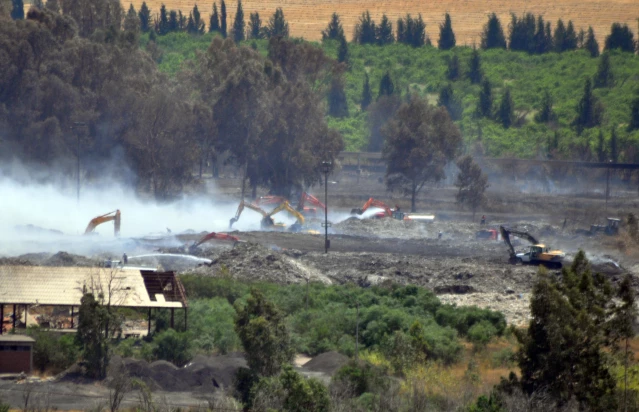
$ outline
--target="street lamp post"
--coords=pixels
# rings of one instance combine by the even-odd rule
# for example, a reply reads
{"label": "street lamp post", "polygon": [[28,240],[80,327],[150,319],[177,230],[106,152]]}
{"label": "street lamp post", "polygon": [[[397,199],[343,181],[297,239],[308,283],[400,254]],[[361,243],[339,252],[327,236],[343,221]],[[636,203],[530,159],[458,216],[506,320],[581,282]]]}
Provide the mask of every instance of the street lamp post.
{"label": "street lamp post", "polygon": [[329,172],[330,174],[332,163],[329,161],[322,161],[322,171],[325,175],[325,221],[323,225],[325,229],[325,253],[327,253],[330,246],[330,242],[328,238],[328,228],[330,225],[327,218],[328,212],[328,199],[327,195],[328,191],[327,180]]}
{"label": "street lamp post", "polygon": [[80,192],[80,136],[78,132],[77,133],[77,129],[82,127],[86,127],[86,124],[83,122],[74,122],[72,127],[71,125],[71,130],[76,130],[77,144],[77,173],[76,171],[77,177],[77,201],[79,204]]}

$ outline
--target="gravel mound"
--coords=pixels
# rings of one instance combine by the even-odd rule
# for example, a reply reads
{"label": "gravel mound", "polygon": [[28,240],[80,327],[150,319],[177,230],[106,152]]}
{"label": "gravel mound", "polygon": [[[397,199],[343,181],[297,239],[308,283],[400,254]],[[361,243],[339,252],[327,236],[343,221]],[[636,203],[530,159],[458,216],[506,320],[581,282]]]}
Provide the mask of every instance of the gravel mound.
{"label": "gravel mound", "polygon": [[334,351],[323,353],[313,358],[302,366],[305,369],[310,371],[323,373],[331,376],[349,361],[349,357]]}
{"label": "gravel mound", "polygon": [[[156,361],[150,364],[142,360],[127,358],[121,358],[117,356],[111,359],[111,365],[122,365],[113,369],[112,374],[127,372],[130,377],[141,380],[152,390],[159,390],[181,392],[188,391],[209,392],[219,388],[227,388],[232,386],[238,369],[247,366],[243,354],[237,353],[211,357],[198,355],[186,366],[179,368],[167,361]],[[113,380],[113,374],[106,379]]]}
{"label": "gravel mound", "polygon": [[68,266],[91,267],[96,266],[96,261],[83,256],[70,254],[63,251],[61,251],[45,260],[41,264],[44,266]]}

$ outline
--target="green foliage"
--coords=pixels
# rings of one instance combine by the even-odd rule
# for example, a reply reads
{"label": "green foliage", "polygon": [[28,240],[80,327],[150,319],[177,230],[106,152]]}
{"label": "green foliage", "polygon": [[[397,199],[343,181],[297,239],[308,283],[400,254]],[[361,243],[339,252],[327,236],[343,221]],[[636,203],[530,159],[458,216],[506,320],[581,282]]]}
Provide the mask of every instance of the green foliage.
{"label": "green foliage", "polygon": [[462,111],[461,104],[454,93],[453,85],[449,83],[441,89],[437,102],[437,106],[445,107],[448,112],[452,120],[457,120],[461,119]]}
{"label": "green foliage", "polygon": [[[372,92],[370,86],[369,78],[368,74],[365,74],[364,82],[362,91],[362,95],[360,103],[361,110],[366,110],[372,101]],[[639,99],[637,99],[638,104],[637,106],[638,116],[639,114]]]}
{"label": "green foliage", "polygon": [[457,80],[460,78],[460,74],[459,57],[455,53],[448,61],[448,65],[447,72],[446,76],[448,80],[453,81]]}
{"label": "green foliage", "polygon": [[377,31],[375,23],[371,18],[368,10],[360,16],[359,22],[355,26],[353,42],[363,45],[368,44],[375,44],[377,41]]}
{"label": "green foliage", "polygon": [[504,128],[507,129],[513,125],[514,120],[514,106],[511,94],[510,88],[506,87],[500,103],[499,108],[497,112],[496,119],[499,120]]}
{"label": "green foliage", "polygon": [[75,343],[73,335],[62,335],[52,332],[44,330],[38,326],[31,325],[27,330],[27,335],[33,338],[35,341],[33,348],[33,361],[34,367],[43,372],[47,369],[54,373],[62,371],[76,362],[79,356],[79,350]]}
{"label": "green foliage", "polygon": [[457,160],[457,166],[460,170],[455,185],[458,189],[456,196],[456,200],[460,205],[469,207],[472,211],[474,216],[476,211],[485,201],[485,191],[489,186],[487,177],[482,171],[479,165],[475,163],[469,154]]}
{"label": "green foliage", "polygon": [[483,31],[481,35],[481,49],[491,49],[496,48],[507,49],[506,40],[502,26],[500,20],[496,15],[497,14],[493,13],[488,16],[488,21],[484,27]]}
{"label": "green foliage", "polygon": [[219,19],[219,16],[216,3],[214,1],[213,6],[213,11],[210,17],[209,26],[209,32],[219,32],[221,31]]}
{"label": "green foliage", "polygon": [[223,38],[227,38],[228,33],[227,30],[227,16],[226,5],[224,0],[221,0],[220,21],[220,32]]}
{"label": "green foliage", "polygon": [[395,92],[395,87],[392,79],[389,72],[387,71],[380,81],[378,97],[377,98],[378,100],[384,96],[392,96]]}
{"label": "green foliage", "polygon": [[633,98],[630,109],[630,121],[627,129],[630,133],[635,130],[639,130],[639,95]]}
{"label": "green foliage", "polygon": [[329,100],[329,107],[328,114],[331,116],[341,118],[348,116],[348,107],[346,97],[344,90],[344,84],[343,79],[338,77],[334,77],[331,83],[331,87],[329,91],[328,102]]}
{"label": "green foliage", "polygon": [[383,368],[375,366],[367,362],[351,360],[337,371],[333,377],[331,385],[338,387],[347,387],[353,391],[353,396],[357,397],[367,392],[371,392],[379,385],[379,381],[384,379],[386,372]]}
{"label": "green foliage", "polygon": [[143,2],[139,12],[138,11],[138,15],[140,22],[140,30],[144,33],[148,33],[151,29],[151,12],[145,2]]}
{"label": "green foliage", "polygon": [[348,44],[345,37],[340,37],[339,40],[338,59],[337,57],[338,62],[343,63],[348,63],[349,58],[348,53]]}
{"label": "green foliage", "polygon": [[316,379],[312,378],[306,379],[292,369],[291,365],[286,365],[278,376],[261,378],[251,389],[251,398],[250,405],[259,406],[268,410],[278,409],[287,412],[317,412],[329,410],[330,400],[326,386]]}
{"label": "green foliage", "polygon": [[446,13],[444,23],[440,25],[440,36],[438,42],[438,48],[441,50],[448,50],[456,46],[456,42],[455,35],[452,28],[452,22],[449,13]]}
{"label": "green foliage", "polygon": [[592,93],[592,85],[590,79],[586,79],[584,85],[584,91],[582,97],[577,106],[577,116],[573,123],[576,127],[578,133],[581,134],[584,129],[594,127],[601,124],[603,113],[603,107],[596,96]]}
{"label": "green foliage", "polygon": [[105,378],[110,355],[110,347],[109,342],[113,330],[117,328],[116,319],[107,307],[103,306],[100,302],[96,300],[93,294],[87,293],[82,298],[79,310],[79,317],[77,331],[75,338],[75,342],[81,349],[81,354],[84,361],[88,375],[95,378]]}
{"label": "green foliage", "polygon": [[397,25],[397,42],[409,45],[413,47],[420,47],[426,44],[430,44],[430,40],[426,36],[425,29],[426,25],[422,18],[421,14],[419,14],[417,19],[412,18],[410,14],[407,14],[403,19],[399,18]]}
{"label": "green foliage", "polygon": [[606,37],[605,42],[604,50],[620,49],[620,51],[634,53],[635,51],[635,46],[634,35],[627,24],[613,23],[611,27],[611,33]]}
{"label": "green foliage", "polygon": [[595,36],[594,31],[590,25],[589,27],[586,39],[584,45],[584,49],[585,49],[590,53],[591,57],[598,57],[599,55],[599,45],[597,41]]}
{"label": "green foliage", "polygon": [[604,52],[600,58],[598,69],[596,74],[594,78],[593,84],[594,88],[598,88],[611,87],[614,85],[614,79],[611,67],[610,56],[608,52]]}
{"label": "green foliage", "polygon": [[540,110],[538,112],[535,116],[535,121],[541,123],[545,123],[552,122],[556,120],[556,115],[553,109],[553,101],[552,96],[548,90],[545,90],[544,92]]}
{"label": "green foliage", "polygon": [[482,81],[483,75],[481,64],[481,58],[479,52],[476,48],[473,48],[472,54],[470,60],[468,75],[469,81],[470,79],[471,84],[478,84]]}
{"label": "green foliage", "polygon": [[480,117],[491,118],[493,114],[493,101],[492,86],[489,80],[485,79],[482,83],[482,87],[479,96],[479,102],[477,108],[477,115]]}
{"label": "green foliage", "polygon": [[386,15],[387,14],[383,14],[382,19],[380,23],[376,28],[376,40],[378,45],[382,46],[386,45],[391,44],[395,41],[393,34],[392,24]]}
{"label": "green foliage", "polygon": [[338,14],[334,12],[332,15],[331,20],[328,25],[326,29],[322,31],[322,40],[338,40],[345,39],[344,31]]}
{"label": "green foliage", "polygon": [[269,22],[265,30],[266,36],[269,38],[278,37],[289,38],[289,25],[285,19],[283,11],[281,7],[278,7],[273,15],[269,20]]}
{"label": "green foliage", "polygon": [[191,333],[187,332],[178,332],[173,329],[169,329],[160,333],[153,338],[151,350],[152,360],[166,360],[180,367],[185,365],[192,357],[191,351],[192,339]]}
{"label": "green foliage", "polygon": [[239,42],[245,40],[245,27],[244,14],[241,2],[241,0],[239,0],[237,5],[237,9],[232,30],[232,37],[235,42]]}
{"label": "green foliage", "polygon": [[261,39],[265,37],[264,30],[262,26],[262,22],[259,16],[259,13],[255,12],[256,13],[250,13],[249,29],[249,39],[255,39],[253,40]]}

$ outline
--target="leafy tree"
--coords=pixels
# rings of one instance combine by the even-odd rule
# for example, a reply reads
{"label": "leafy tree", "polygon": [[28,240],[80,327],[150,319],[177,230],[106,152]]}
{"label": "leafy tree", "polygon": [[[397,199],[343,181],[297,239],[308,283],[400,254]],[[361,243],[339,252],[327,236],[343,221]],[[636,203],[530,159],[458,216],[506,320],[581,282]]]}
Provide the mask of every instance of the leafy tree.
{"label": "leafy tree", "polygon": [[368,107],[368,115],[369,139],[368,150],[372,152],[379,152],[383,150],[385,142],[385,137],[382,132],[384,127],[391,118],[395,115],[401,104],[401,100],[397,94],[394,94],[389,96],[384,96],[379,99]]}
{"label": "leafy tree", "polygon": [[604,146],[604,137],[603,132],[600,128],[598,135],[597,146],[597,157],[599,162],[601,163],[606,161],[605,157],[606,154]]}
{"label": "leafy tree", "polygon": [[77,25],[78,33],[81,37],[88,38],[97,31],[110,31],[117,36],[117,30],[121,27],[125,12],[119,0],[76,0],[61,2],[63,14],[74,19]]}
{"label": "leafy tree", "polygon": [[360,44],[375,44],[377,40],[377,31],[375,23],[371,18],[369,11],[362,13],[358,22],[355,27],[354,31],[354,35],[353,42]]}
{"label": "leafy tree", "polygon": [[467,155],[457,160],[456,164],[460,171],[457,177],[455,185],[458,189],[456,196],[456,201],[463,206],[467,206],[473,211],[473,220],[477,210],[485,201],[485,191],[489,186],[487,177],[482,171],[479,165],[476,164],[471,156]]}
{"label": "leafy tree", "polygon": [[15,20],[20,20],[24,19],[25,15],[24,14],[24,5],[23,0],[12,0],[12,5],[11,18]]}
{"label": "leafy tree", "polygon": [[417,19],[412,18],[410,14],[407,14],[403,19],[399,19],[397,25],[398,26],[397,33],[397,42],[410,45],[414,47],[420,47],[426,44],[430,44],[430,40],[426,37],[425,28],[426,26],[420,13]]}
{"label": "leafy tree", "polygon": [[627,24],[613,23],[611,29],[611,33],[605,38],[605,50],[620,49],[621,51],[635,53],[635,48],[634,35]]}
{"label": "leafy tree", "polygon": [[343,63],[348,63],[349,58],[349,54],[348,45],[345,37],[341,36],[339,39],[338,58],[338,62]]}
{"label": "leafy tree", "polygon": [[213,11],[210,17],[209,28],[209,32],[221,32],[221,31],[218,12],[216,3],[214,1],[213,6]]}
{"label": "leafy tree", "polygon": [[143,2],[139,12],[138,11],[138,15],[140,22],[140,30],[144,33],[148,33],[151,29],[151,12],[145,2]]}
{"label": "leafy tree", "polygon": [[362,110],[366,110],[371,103],[372,101],[372,92],[370,86],[369,78],[368,73],[365,73],[365,75],[360,106]]}
{"label": "leafy tree", "polygon": [[[540,15],[537,19],[537,26],[533,41],[534,43],[534,52],[538,54],[548,53],[553,50],[552,37],[548,35],[547,36],[546,27],[542,16]],[[548,32],[550,32],[550,28],[548,25]]]}
{"label": "leafy tree", "polygon": [[454,94],[453,85],[449,83],[441,89],[437,103],[438,106],[441,106],[446,108],[452,120],[457,120],[461,119],[462,110],[461,105],[459,101]]}
{"label": "leafy tree", "polygon": [[107,308],[95,299],[94,295],[90,293],[85,293],[81,300],[81,305],[79,309],[79,317],[76,338],[76,342],[81,348],[82,357],[85,361],[88,375],[95,378],[105,378],[110,355],[109,352],[109,325],[113,326],[115,319]]}
{"label": "leafy tree", "polygon": [[169,19],[166,7],[163,3],[160,10],[159,22],[158,20],[157,25],[157,30],[156,30],[159,35],[164,35],[168,34],[171,30],[170,28]]}
{"label": "leafy tree", "polygon": [[280,36],[285,38],[289,38],[289,26],[285,19],[284,14],[282,8],[277,8],[273,16],[270,18],[269,23],[266,29],[267,37],[271,38]]}
{"label": "leafy tree", "polygon": [[236,305],[237,316],[235,323],[237,332],[246,353],[247,365],[258,375],[267,377],[278,374],[283,365],[292,361],[294,353],[285,319],[278,309],[264,297],[263,293],[253,289],[244,306]]}
{"label": "leafy tree", "polygon": [[45,3],[45,8],[50,11],[54,13],[60,13],[61,9],[60,5],[58,1],[59,0],[47,0],[46,5]]}
{"label": "leafy tree", "polygon": [[507,129],[513,124],[514,118],[514,104],[511,95],[510,88],[506,87],[497,113],[497,118],[501,123],[503,127]]}
{"label": "leafy tree", "polygon": [[473,51],[471,55],[469,66],[468,78],[469,78],[472,84],[477,84],[481,83],[483,76],[481,65],[481,58],[479,52],[476,48],[473,48]]}
{"label": "leafy tree", "polygon": [[448,61],[447,75],[447,79],[451,81],[459,80],[460,75],[459,58],[455,53]]}
{"label": "leafy tree", "polygon": [[553,101],[552,96],[548,90],[544,90],[544,95],[542,99],[541,107],[539,111],[535,116],[535,121],[542,123],[546,123],[555,121],[557,117],[553,109]]}
{"label": "leafy tree", "polygon": [[440,36],[438,42],[438,46],[440,50],[449,50],[454,47],[455,47],[456,43],[455,35],[452,28],[452,22],[449,13],[446,13],[444,23],[440,25]]}
{"label": "leafy tree", "polygon": [[507,45],[506,40],[502,26],[500,20],[496,15],[497,14],[493,13],[489,16],[487,24],[484,27],[481,37],[481,48],[484,49],[499,48],[506,49]]}
{"label": "leafy tree", "polygon": [[395,91],[395,87],[392,79],[388,70],[381,79],[380,82],[379,91],[378,95],[377,100],[384,96],[388,96],[393,95]]}
{"label": "leafy tree", "polygon": [[594,31],[590,25],[589,27],[584,45],[584,48],[590,53],[591,57],[598,57],[599,55],[599,45],[595,37]]}
{"label": "leafy tree", "polygon": [[[635,337],[634,325],[638,314],[635,302],[635,294],[632,285],[632,280],[630,276],[626,275],[620,284],[616,296],[621,304],[613,309],[614,316],[610,329],[612,332],[612,343],[613,347],[616,351],[620,350],[619,346],[623,343],[624,382],[623,408],[626,409],[627,402],[628,372],[628,364],[632,359],[633,355],[630,349],[629,340]],[[628,219],[630,227],[631,217],[635,216],[631,213]],[[636,240],[637,234],[636,232],[633,237],[631,232],[631,237]],[[634,225],[636,230],[637,223],[635,218]]]}
{"label": "leafy tree", "polygon": [[382,19],[380,23],[376,28],[376,36],[377,44],[381,45],[385,45],[394,43],[395,39],[393,35],[393,31],[392,24],[386,15],[387,14],[383,14]]}
{"label": "leafy tree", "polygon": [[485,79],[482,83],[479,98],[479,102],[477,108],[477,114],[479,117],[492,118],[493,102],[492,86],[488,79]]}
{"label": "leafy tree", "polygon": [[236,42],[244,41],[245,37],[245,26],[244,15],[241,0],[238,1],[237,9],[233,26],[232,30],[233,40]]}
{"label": "leafy tree", "polygon": [[322,31],[322,40],[339,40],[345,37],[343,28],[338,14],[334,12],[332,15],[331,20],[324,31]]}
{"label": "leafy tree", "polygon": [[617,138],[616,129],[617,128],[613,127],[611,132],[610,143],[610,156],[613,163],[617,163],[619,158],[618,143]]}
{"label": "leafy tree", "polygon": [[224,0],[221,1],[220,20],[220,34],[221,32],[223,38],[225,38],[228,36],[227,25],[227,16],[226,5]]}
{"label": "leafy tree", "polygon": [[260,39],[264,38],[264,35],[262,26],[262,22],[259,16],[259,13],[255,12],[256,13],[250,13],[249,28],[249,38],[254,39]]}
{"label": "leafy tree", "polygon": [[205,24],[201,17],[201,15],[197,6],[198,5],[194,5],[191,15],[193,23],[192,24],[192,28],[190,32],[194,34],[203,34],[205,30]]}
{"label": "leafy tree", "polygon": [[173,329],[168,329],[155,336],[153,340],[152,356],[156,360],[165,360],[181,367],[188,363],[192,359],[191,350],[191,345],[192,339],[189,333],[185,332],[178,332]]}
{"label": "leafy tree", "polygon": [[630,132],[635,130],[639,130],[639,96],[636,96],[633,100],[631,104],[630,111],[630,120],[627,131],[628,130]]}
{"label": "leafy tree", "polygon": [[606,350],[610,325],[613,292],[606,278],[599,274],[593,276],[584,252],[580,251],[576,256],[571,267],[563,270],[561,277],[549,277],[544,270],[540,272],[538,280],[534,286],[531,301],[531,319],[528,330],[515,333],[521,346],[517,356],[519,366],[521,370],[521,387],[528,395],[542,390],[561,406],[574,397],[583,409],[594,410],[616,410],[615,390],[616,382],[608,366]]}
{"label": "leafy tree", "polygon": [[509,47],[511,50],[524,51],[531,53],[535,53],[535,31],[536,25],[534,15],[530,13],[526,13],[519,20],[514,13],[511,15],[510,36]]}
{"label": "leafy tree", "polygon": [[408,102],[403,104],[385,126],[382,131],[386,141],[383,152],[383,156],[387,164],[386,180],[388,189],[393,190],[400,190],[411,197],[411,211],[416,211],[416,196],[427,181],[440,181],[444,176],[444,166],[454,158],[461,144],[461,133],[444,108],[433,108],[423,99],[413,95]]}
{"label": "leafy tree", "polygon": [[259,410],[281,410],[287,412],[321,412],[329,410],[330,400],[327,387],[318,380],[314,378],[306,379],[294,370],[290,365],[286,365],[279,376],[261,378],[251,389],[249,406],[255,407],[259,404]]}
{"label": "leafy tree", "polygon": [[577,116],[573,123],[580,135],[584,128],[591,128],[600,125],[603,114],[603,107],[592,92],[592,85],[590,79],[585,79],[584,92],[577,106]]}
{"label": "leafy tree", "polygon": [[329,110],[328,112],[330,116],[341,118],[346,117],[349,115],[347,102],[346,95],[344,91],[344,79],[340,76],[335,76],[332,80],[328,98],[329,100]]}
{"label": "leafy tree", "polygon": [[614,83],[613,73],[612,73],[610,61],[610,56],[608,52],[605,52],[601,55],[599,63],[598,70],[594,78],[593,84],[594,88],[612,87]]}

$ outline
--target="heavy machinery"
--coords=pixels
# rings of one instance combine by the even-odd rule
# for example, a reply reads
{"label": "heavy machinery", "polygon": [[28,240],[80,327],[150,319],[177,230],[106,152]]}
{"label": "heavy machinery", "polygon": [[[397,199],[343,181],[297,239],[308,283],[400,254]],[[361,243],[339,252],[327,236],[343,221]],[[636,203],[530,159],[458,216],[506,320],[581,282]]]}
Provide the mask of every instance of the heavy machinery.
{"label": "heavy machinery", "polygon": [[619,231],[621,220],[617,218],[612,218],[608,217],[606,225],[591,225],[590,234],[594,235],[594,234],[602,232],[607,235],[612,236],[617,235]]}
{"label": "heavy machinery", "polygon": [[[526,232],[509,229],[500,226],[500,232],[503,239],[509,249],[510,256],[509,263],[515,264],[519,263],[526,264],[544,265],[550,268],[561,268],[566,253],[559,250],[551,250],[551,248],[538,242],[536,238]],[[532,244],[527,252],[521,253],[516,252],[510,240],[511,235],[519,237],[528,241]]]}
{"label": "heavy machinery", "polygon": [[283,230],[286,226],[282,224],[276,224],[272,218],[273,212],[268,213],[264,211],[261,207],[253,203],[242,200],[239,205],[235,216],[230,219],[230,228],[236,222],[238,221],[245,207],[255,211],[262,215],[261,226],[263,229],[268,228],[280,229]]}
{"label": "heavy machinery", "polygon": [[350,214],[356,214],[360,215],[362,214],[371,207],[379,208],[383,210],[374,214],[372,218],[378,219],[380,218],[391,217],[397,220],[404,220],[409,221],[409,220],[425,222],[429,222],[435,219],[435,215],[412,213],[405,213],[391,208],[383,202],[370,197],[369,200],[360,208],[352,209]]}
{"label": "heavy machinery", "polygon": [[[308,192],[303,192],[300,196],[300,198],[295,208],[305,216],[315,216],[317,213],[317,208],[321,208],[323,213],[327,207],[314,196],[307,193]],[[269,196],[262,196],[253,203],[259,206],[272,204],[276,204],[280,205],[284,202],[288,202],[288,200],[281,196],[267,195]],[[307,202],[315,206],[316,207],[306,207]]]}
{"label": "heavy machinery", "polygon": [[238,243],[242,242],[238,237],[225,233],[221,233],[211,232],[203,237],[198,241],[189,247],[189,252],[193,253],[196,248],[204,243],[214,239],[228,241],[233,242],[234,247]]}
{"label": "heavy machinery", "polygon": [[278,206],[269,213],[269,216],[272,216],[284,210],[296,218],[296,222],[288,228],[290,231],[297,232],[301,231],[304,227],[305,223],[305,218],[301,212],[293,208],[288,201],[284,201]]}
{"label": "heavy machinery", "polygon": [[498,231],[495,229],[483,229],[476,232],[476,239],[498,240]]}
{"label": "heavy machinery", "polygon": [[112,212],[93,218],[89,223],[85,231],[85,235],[89,234],[93,232],[97,226],[105,222],[114,221],[114,235],[118,238],[120,234],[121,214],[119,209]]}

